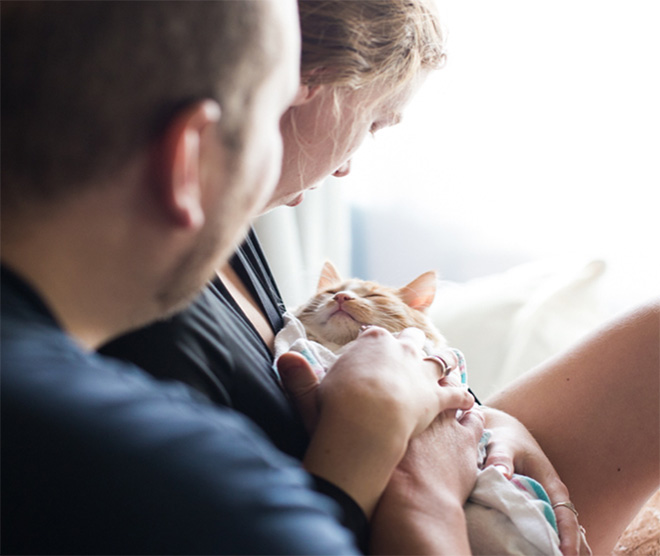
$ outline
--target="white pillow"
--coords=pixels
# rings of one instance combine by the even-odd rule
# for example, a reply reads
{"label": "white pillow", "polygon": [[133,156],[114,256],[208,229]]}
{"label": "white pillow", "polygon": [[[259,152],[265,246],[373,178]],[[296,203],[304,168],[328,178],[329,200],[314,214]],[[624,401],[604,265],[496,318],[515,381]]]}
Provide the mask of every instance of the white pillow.
{"label": "white pillow", "polygon": [[435,301],[430,310],[430,316],[452,346],[459,348],[466,355],[469,383],[473,390],[482,400],[527,370],[568,347],[597,326],[608,316],[598,286],[607,266],[603,261],[546,260],[518,266],[504,273],[475,279],[463,284],[441,282]]}

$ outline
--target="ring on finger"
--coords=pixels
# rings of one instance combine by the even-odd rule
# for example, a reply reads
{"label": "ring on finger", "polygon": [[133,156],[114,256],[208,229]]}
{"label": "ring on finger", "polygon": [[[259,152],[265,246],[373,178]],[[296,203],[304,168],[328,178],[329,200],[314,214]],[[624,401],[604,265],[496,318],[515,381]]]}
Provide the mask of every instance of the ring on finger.
{"label": "ring on finger", "polygon": [[452,368],[447,362],[444,358],[438,355],[430,355],[423,358],[423,360],[427,361],[431,361],[440,365],[442,370],[442,374],[443,378],[451,372]]}
{"label": "ring on finger", "polygon": [[562,501],[564,502],[559,502],[552,505],[553,510],[559,507],[564,507],[568,509],[573,512],[576,517],[577,518],[579,514],[578,513],[574,505],[571,501]]}

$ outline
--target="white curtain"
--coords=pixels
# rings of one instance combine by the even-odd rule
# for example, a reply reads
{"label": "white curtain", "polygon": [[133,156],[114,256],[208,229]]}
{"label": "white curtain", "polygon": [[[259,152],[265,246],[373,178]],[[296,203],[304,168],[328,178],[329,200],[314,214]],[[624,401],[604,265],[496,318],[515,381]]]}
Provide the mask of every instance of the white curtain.
{"label": "white curtain", "polygon": [[350,213],[338,178],[329,177],[320,188],[307,192],[303,203],[296,208],[282,207],[273,210],[259,218],[255,224],[255,228],[283,298],[288,308],[292,308],[304,301],[314,293],[321,269],[325,260],[331,260],[343,275],[350,276]]}

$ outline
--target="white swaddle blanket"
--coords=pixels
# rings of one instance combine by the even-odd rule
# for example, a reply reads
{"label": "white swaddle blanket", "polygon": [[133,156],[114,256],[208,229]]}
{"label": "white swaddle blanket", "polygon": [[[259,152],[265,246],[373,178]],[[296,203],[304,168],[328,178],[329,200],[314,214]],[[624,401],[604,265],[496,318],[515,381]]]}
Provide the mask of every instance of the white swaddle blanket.
{"label": "white swaddle blanket", "polygon": [[[544,555],[561,556],[555,516],[548,497],[541,485],[530,478],[518,475],[509,480],[495,466],[480,469],[472,494],[464,506],[471,548],[474,555],[488,555],[499,554],[527,556],[534,555]],[[303,325],[295,316],[285,312],[284,326],[275,339],[275,362],[284,352],[293,351],[300,353],[307,359],[317,375],[322,378],[336,360],[338,356],[320,344],[308,339]],[[486,449],[491,433],[486,431],[480,442],[480,468],[485,460]],[[466,371],[463,365],[461,379],[463,384],[467,383]]]}

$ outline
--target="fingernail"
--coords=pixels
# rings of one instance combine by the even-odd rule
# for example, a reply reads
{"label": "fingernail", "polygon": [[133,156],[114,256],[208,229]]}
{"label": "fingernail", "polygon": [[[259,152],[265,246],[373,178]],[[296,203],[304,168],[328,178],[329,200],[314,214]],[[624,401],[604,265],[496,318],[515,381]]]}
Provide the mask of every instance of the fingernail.
{"label": "fingernail", "polygon": [[509,470],[506,466],[499,464],[494,465],[494,467],[500,471],[504,476],[508,477],[509,475]]}

